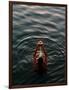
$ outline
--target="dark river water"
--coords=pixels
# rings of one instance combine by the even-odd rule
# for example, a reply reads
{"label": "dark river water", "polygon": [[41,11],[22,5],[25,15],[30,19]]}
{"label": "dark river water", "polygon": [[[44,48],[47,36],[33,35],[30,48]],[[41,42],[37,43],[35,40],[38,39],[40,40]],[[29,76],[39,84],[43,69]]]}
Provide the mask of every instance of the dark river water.
{"label": "dark river water", "polygon": [[[65,45],[64,46],[65,40],[65,7],[51,6],[39,6],[19,5],[13,5],[13,84],[15,85],[36,84],[57,83],[63,83],[65,79],[64,69],[65,57],[64,53]],[[34,71],[32,66],[33,62],[33,56],[35,47],[36,49],[36,44],[38,40],[38,39],[42,39],[44,42],[44,47],[47,51],[48,57],[47,69],[46,73],[43,73],[43,75],[38,75],[38,73]]]}

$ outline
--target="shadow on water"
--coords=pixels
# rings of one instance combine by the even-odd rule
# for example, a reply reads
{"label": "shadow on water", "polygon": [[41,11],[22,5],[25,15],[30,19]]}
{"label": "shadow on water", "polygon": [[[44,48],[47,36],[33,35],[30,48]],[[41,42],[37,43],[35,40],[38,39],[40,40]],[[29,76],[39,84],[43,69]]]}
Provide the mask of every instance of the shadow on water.
{"label": "shadow on water", "polygon": [[[22,66],[22,64],[17,66],[16,68],[19,68],[19,70],[16,70],[13,74],[13,81],[14,85],[18,85],[21,84],[19,85],[24,84],[22,85],[27,84],[37,84],[46,83],[48,79],[47,71],[42,71],[41,67],[38,71],[36,71],[34,70],[33,65],[32,63],[24,63]],[[40,69],[41,69],[41,70],[40,71]]]}

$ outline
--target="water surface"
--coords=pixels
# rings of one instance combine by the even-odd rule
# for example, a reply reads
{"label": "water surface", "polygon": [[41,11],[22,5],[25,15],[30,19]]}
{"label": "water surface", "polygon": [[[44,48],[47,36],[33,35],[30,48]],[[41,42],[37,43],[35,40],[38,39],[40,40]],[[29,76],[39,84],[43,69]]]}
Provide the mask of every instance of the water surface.
{"label": "water surface", "polygon": [[[65,45],[64,47],[65,39],[65,7],[51,6],[38,6],[20,5],[13,5],[13,79],[14,85],[28,84],[32,84],[49,83],[63,83],[64,81],[65,76],[64,75],[65,72],[64,71],[65,56],[64,53]],[[47,73],[44,73],[42,76],[37,74],[38,73],[34,72],[32,65],[33,59],[34,49],[36,48],[36,44],[38,40],[38,39],[42,39],[44,42],[44,48],[47,50],[48,56],[47,72],[46,70]]]}

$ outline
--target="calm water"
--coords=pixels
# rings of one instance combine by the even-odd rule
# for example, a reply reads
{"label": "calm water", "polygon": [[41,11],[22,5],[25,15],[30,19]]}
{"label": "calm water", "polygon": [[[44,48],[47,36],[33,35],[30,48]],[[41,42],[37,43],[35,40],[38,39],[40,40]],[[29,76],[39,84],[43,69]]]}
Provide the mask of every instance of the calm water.
{"label": "calm water", "polygon": [[[19,5],[14,5],[13,8],[13,81],[15,85],[18,84],[29,84],[49,83],[60,83],[64,82],[64,68],[65,58],[64,51],[65,45],[64,47],[65,39],[65,32],[64,34],[65,26],[65,7],[46,6],[37,6]],[[39,38],[43,40],[44,42],[44,47],[47,51],[48,55],[48,60],[47,71],[47,75],[45,72],[42,76],[40,75],[39,75],[35,72],[34,71],[32,66],[33,58],[34,49],[36,48],[36,44]]]}

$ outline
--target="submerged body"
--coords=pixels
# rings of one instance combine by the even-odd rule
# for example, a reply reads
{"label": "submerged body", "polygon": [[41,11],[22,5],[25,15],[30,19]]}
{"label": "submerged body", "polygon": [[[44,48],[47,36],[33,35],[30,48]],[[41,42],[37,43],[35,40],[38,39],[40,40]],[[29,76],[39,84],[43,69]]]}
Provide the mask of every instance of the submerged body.
{"label": "submerged body", "polygon": [[42,40],[38,41],[34,54],[34,58],[33,62],[35,71],[41,72],[41,73],[45,71],[46,71],[47,67],[47,52],[45,51],[43,42],[41,41]]}

